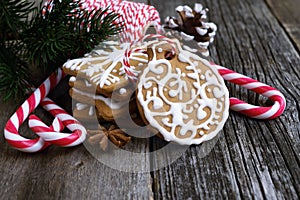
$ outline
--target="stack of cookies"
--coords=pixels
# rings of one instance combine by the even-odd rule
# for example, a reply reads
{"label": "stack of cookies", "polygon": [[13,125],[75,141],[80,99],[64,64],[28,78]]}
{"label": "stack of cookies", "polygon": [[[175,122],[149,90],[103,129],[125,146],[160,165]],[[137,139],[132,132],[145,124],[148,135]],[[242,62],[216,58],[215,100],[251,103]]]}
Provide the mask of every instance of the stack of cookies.
{"label": "stack of cookies", "polygon": [[[90,53],[86,54],[84,58],[70,60],[63,65],[63,70],[66,74],[71,75],[69,80],[70,90],[69,92],[74,101],[73,116],[84,122],[90,122],[94,121],[96,117],[100,122],[105,121],[112,122],[118,117],[122,117],[130,108],[130,113],[133,118],[137,118],[137,110],[135,100],[133,82],[129,80],[124,71],[123,60],[124,51],[128,48],[129,43],[120,44],[115,41],[108,41],[103,43]],[[137,69],[142,68],[148,63],[148,58],[147,54],[136,52],[131,54],[129,61],[131,66]]]}
{"label": "stack of cookies", "polygon": [[[184,145],[199,144],[214,137],[223,127],[228,117],[229,101],[228,91],[222,78],[209,62],[188,50],[182,48],[180,43],[177,39],[163,40],[156,38],[152,38],[147,41],[142,41],[133,45],[125,43],[121,44],[115,41],[107,41],[83,58],[70,60],[63,65],[64,72],[70,75],[70,95],[75,101],[73,115],[81,121],[89,121],[96,118],[98,121],[119,122],[119,119],[131,120],[137,123],[142,122],[167,141],[172,141]],[[136,79],[134,82],[127,73],[125,64],[127,60],[136,74]],[[124,60],[125,53],[129,48],[130,52]]]}

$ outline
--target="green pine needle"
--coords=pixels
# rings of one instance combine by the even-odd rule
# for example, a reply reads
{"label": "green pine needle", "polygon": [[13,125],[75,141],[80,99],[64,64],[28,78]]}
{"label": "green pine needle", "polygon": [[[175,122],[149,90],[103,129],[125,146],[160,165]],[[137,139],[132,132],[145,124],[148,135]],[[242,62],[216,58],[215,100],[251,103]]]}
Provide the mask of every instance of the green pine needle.
{"label": "green pine needle", "polygon": [[29,79],[30,75],[27,70],[28,68],[27,63],[23,61],[19,58],[15,48],[16,46],[17,45],[13,45],[6,47],[0,45],[0,93],[5,95],[3,97],[5,101],[6,100],[13,98],[17,98],[24,97],[29,88],[29,84],[27,80]]}
{"label": "green pine needle", "polygon": [[[54,5],[50,13],[41,3],[40,8],[35,8],[33,3],[26,0],[0,0],[0,92],[5,94],[4,99],[18,98],[24,95],[29,88],[30,76],[28,73],[28,68],[41,67],[45,69],[54,71],[69,59],[83,56],[83,54],[89,52],[97,45],[104,40],[113,35],[117,34],[121,31],[123,24],[114,24],[119,15],[110,12],[106,9],[88,11],[81,9],[82,7],[80,0],[51,0]],[[43,9],[47,11],[42,14]],[[31,20],[28,16],[32,16]]]}
{"label": "green pine needle", "polygon": [[4,41],[8,38],[9,34],[12,34],[14,38],[18,38],[18,33],[23,29],[26,24],[25,22],[28,18],[29,13],[33,12],[34,8],[34,2],[30,2],[17,0],[0,0],[0,31],[1,41],[3,42]]}
{"label": "green pine needle", "polygon": [[98,44],[109,36],[117,34],[121,29],[121,25],[113,24],[117,17],[117,15],[109,12],[105,9],[94,10],[90,12],[81,9],[81,2],[78,0],[66,0],[62,1],[54,0],[54,5],[51,11],[52,12],[46,11],[44,15],[39,14],[32,20],[31,25],[22,35],[23,40],[27,47],[27,56],[37,67],[51,67],[56,68],[62,65],[67,59],[78,57],[90,51]]}

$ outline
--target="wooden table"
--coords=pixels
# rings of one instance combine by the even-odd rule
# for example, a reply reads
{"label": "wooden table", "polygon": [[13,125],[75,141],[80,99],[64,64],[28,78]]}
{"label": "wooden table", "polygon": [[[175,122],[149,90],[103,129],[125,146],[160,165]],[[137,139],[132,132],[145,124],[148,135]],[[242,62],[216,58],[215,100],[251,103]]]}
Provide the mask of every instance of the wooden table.
{"label": "wooden table", "polygon": [[[137,173],[122,172],[111,168],[94,158],[83,145],[71,148],[51,147],[40,153],[28,154],[14,150],[5,141],[3,136],[0,140],[1,147],[0,152],[0,199],[200,199],[228,198],[233,199],[299,199],[300,189],[300,115],[299,111],[300,89],[300,58],[299,54],[300,46],[300,0],[220,0],[205,0],[201,2],[210,9],[209,19],[218,25],[218,32],[214,42],[210,49],[211,58],[217,63],[230,68],[279,89],[285,95],[287,102],[287,107],[282,116],[274,120],[266,121],[254,120],[232,112],[214,147],[206,155],[202,152],[204,145],[189,147],[181,157],[166,167],[151,172]],[[184,4],[192,5],[197,1],[188,0],[150,0],[149,3],[158,9],[163,20],[167,15],[175,15],[174,7]],[[231,84],[227,84],[231,95],[255,104],[265,103],[265,99],[260,96],[242,89],[238,86]],[[135,140],[127,148],[140,152],[146,153],[165,143],[156,138],[152,138],[144,141]],[[161,161],[170,159],[168,154],[163,154],[152,156],[146,155],[143,159],[134,161],[138,169],[145,169],[149,166],[156,167]],[[4,125],[16,108],[21,102],[0,103],[0,127],[3,131]],[[66,90],[61,87],[52,95],[62,99],[67,98]],[[21,128],[23,133],[29,132],[27,126]],[[119,159],[115,154],[115,159]]]}

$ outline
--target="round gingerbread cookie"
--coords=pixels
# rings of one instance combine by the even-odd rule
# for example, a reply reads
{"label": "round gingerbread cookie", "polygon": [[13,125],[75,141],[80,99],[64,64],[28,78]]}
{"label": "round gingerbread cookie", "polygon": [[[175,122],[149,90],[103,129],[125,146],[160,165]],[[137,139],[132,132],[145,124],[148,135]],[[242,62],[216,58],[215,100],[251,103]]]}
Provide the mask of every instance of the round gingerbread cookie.
{"label": "round gingerbread cookie", "polygon": [[[124,59],[124,55],[126,50],[130,45],[130,43],[121,43],[114,41],[107,41],[102,43],[99,47],[88,54],[84,57],[67,61],[63,66],[63,71],[67,74],[85,79],[89,82],[96,88],[97,92],[106,96],[110,96],[113,91],[126,87],[130,82],[125,71]],[[141,49],[146,49],[146,44],[140,44],[137,46],[132,46],[131,53],[129,57],[129,62],[136,72],[145,65],[146,65],[148,61],[147,54],[143,53]],[[128,90],[128,94],[131,96],[132,92]]]}
{"label": "round gingerbread cookie", "polygon": [[170,55],[172,47],[164,42],[158,42],[154,44],[148,49],[149,61],[148,65],[140,75],[137,87],[137,101],[139,110],[146,124],[148,124],[162,135],[166,141],[172,141],[184,145],[199,144],[204,141],[211,139],[222,129],[229,115],[229,95],[223,79],[219,74],[217,70],[212,67],[209,62],[190,52],[182,49],[178,40],[174,39],[174,43],[176,47],[176,52]]}

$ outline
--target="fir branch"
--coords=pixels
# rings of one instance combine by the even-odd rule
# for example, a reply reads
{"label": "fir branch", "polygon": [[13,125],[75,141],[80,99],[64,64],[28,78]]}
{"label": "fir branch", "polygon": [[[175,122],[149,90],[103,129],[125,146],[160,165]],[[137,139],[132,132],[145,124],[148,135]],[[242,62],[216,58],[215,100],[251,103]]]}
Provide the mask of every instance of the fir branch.
{"label": "fir branch", "polygon": [[19,55],[18,57],[18,52],[16,52],[18,44],[9,44],[5,46],[4,45],[0,45],[0,92],[5,95],[3,96],[4,100],[7,100],[13,98],[17,98],[24,97],[28,90],[30,85],[29,84],[27,80],[29,80],[30,75],[28,72],[28,67],[27,63],[20,59]]}
{"label": "fir branch", "polygon": [[[117,20],[118,15],[109,12],[107,7],[106,9],[92,10],[91,12],[85,11],[81,12],[79,17],[73,18],[70,22],[70,31],[75,30],[74,35],[79,42],[73,43],[76,45],[72,48],[76,51],[71,52],[71,54],[74,58],[80,56],[78,50],[86,53],[90,51],[97,45],[102,41],[107,38],[118,33],[122,29],[122,24],[115,24],[116,18]],[[106,14],[104,17],[104,12]]]}
{"label": "fir branch", "polygon": [[[94,10],[90,12],[83,10],[81,0],[51,0],[49,5],[53,5],[52,9],[49,11],[48,7],[41,3],[39,8],[33,7],[34,3],[30,3],[26,0],[0,0],[0,90],[5,99],[18,98],[25,95],[26,91],[30,88],[29,81],[31,76],[28,73],[29,66],[33,69],[36,67],[42,67],[48,71],[53,71],[62,65],[68,59],[81,56],[85,53],[91,51],[95,46],[108,37],[117,34],[122,28],[122,24],[116,24],[115,21],[119,15],[110,12],[106,9]],[[29,21],[29,14],[33,17]]]}
{"label": "fir branch", "polygon": [[34,6],[34,2],[30,2],[17,0],[0,0],[0,42],[3,42],[2,43],[8,39],[14,39],[18,38],[18,35],[22,29],[26,26],[26,20],[28,19],[29,13],[33,12],[35,8]]}
{"label": "fir branch", "polygon": [[118,16],[114,13],[110,13],[107,9],[94,10],[90,12],[81,8],[81,0],[66,0],[62,1],[56,0],[52,0],[52,8],[50,12],[47,7],[42,7],[43,15],[39,14],[32,20],[30,28],[26,29],[22,35],[23,40],[27,47],[26,55],[36,66],[43,67],[53,67],[54,69],[61,66],[68,59],[81,56],[85,53],[90,51],[98,44],[109,36],[116,34],[121,30],[121,25],[114,24],[114,22]]}

